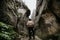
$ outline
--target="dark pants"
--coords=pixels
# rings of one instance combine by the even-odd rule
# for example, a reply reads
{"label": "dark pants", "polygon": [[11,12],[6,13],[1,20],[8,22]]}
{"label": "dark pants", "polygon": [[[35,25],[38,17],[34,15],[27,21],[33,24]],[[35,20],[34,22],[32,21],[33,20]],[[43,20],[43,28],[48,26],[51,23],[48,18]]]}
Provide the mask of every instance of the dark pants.
{"label": "dark pants", "polygon": [[28,27],[29,39],[30,40],[32,35],[33,39],[35,39],[35,32],[34,27]]}

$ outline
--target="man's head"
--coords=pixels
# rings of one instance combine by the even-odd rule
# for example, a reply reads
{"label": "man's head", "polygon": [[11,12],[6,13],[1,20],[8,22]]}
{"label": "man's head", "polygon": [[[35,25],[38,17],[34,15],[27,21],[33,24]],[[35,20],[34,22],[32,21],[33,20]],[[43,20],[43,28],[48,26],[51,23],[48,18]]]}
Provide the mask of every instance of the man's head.
{"label": "man's head", "polygon": [[32,19],[29,19],[30,22]]}

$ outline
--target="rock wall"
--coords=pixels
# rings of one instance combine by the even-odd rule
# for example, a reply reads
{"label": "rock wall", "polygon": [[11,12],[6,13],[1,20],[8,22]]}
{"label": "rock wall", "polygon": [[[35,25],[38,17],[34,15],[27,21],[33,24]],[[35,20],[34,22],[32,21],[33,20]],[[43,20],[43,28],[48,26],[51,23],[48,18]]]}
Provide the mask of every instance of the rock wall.
{"label": "rock wall", "polygon": [[[48,1],[46,0],[47,1],[47,6],[46,9],[43,10],[42,14],[41,14],[41,16],[38,22],[39,25],[37,31],[36,31],[36,35],[38,35],[41,38],[49,37],[49,35],[56,35],[56,34],[59,34],[60,32],[59,32],[60,28],[59,25],[60,25],[59,19],[60,20],[60,17],[59,17],[60,15],[59,15],[60,14],[60,6],[59,5],[60,3],[59,3],[60,1],[59,0],[50,0]],[[39,9],[37,9],[38,11],[37,12],[39,14],[38,10],[39,11]],[[39,6],[37,8],[39,8]],[[37,33],[37,32],[39,32]],[[57,36],[59,36],[57,35]],[[40,5],[41,6],[41,5]],[[46,40],[46,39],[45,40]]]}
{"label": "rock wall", "polygon": [[[21,1],[20,2],[18,0],[0,0],[0,21],[7,24],[7,25],[12,25],[17,33],[17,35],[16,36],[17,38],[15,39],[18,40],[18,39],[21,40],[18,38],[20,35],[24,35],[24,32],[26,34],[26,27],[25,27],[25,24],[28,19],[28,16],[31,14],[29,12],[31,11],[28,9],[28,7]],[[25,9],[26,10],[26,13],[23,12],[23,13],[19,13],[17,11],[20,7],[21,9]],[[22,16],[22,15],[24,15]],[[21,16],[19,17],[19,16]],[[19,35],[19,34],[21,34]],[[17,36],[19,36],[17,37]],[[23,14],[24,13],[24,14]]]}
{"label": "rock wall", "polygon": [[[0,3],[0,21],[4,22],[8,24],[10,24],[14,26],[16,26],[16,24],[18,16],[18,11],[17,13],[18,8],[20,8],[21,7],[21,3],[22,3],[22,7],[23,6],[22,8],[26,10],[28,10],[28,7],[22,2],[17,2],[19,1],[13,0],[1,0]],[[20,14],[19,13],[19,15],[20,15]]]}

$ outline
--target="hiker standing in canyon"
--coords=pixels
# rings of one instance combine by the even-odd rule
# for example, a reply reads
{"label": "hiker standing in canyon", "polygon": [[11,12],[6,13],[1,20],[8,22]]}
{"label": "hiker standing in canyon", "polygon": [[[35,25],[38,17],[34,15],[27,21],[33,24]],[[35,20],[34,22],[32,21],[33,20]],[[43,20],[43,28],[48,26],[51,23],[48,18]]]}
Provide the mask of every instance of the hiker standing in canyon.
{"label": "hiker standing in canyon", "polygon": [[[28,33],[29,33],[29,40],[31,40],[31,38],[33,37],[33,40],[35,39],[35,31],[34,31],[34,21],[32,21],[32,19],[30,19],[27,21],[27,24],[26,24],[28,29]],[[33,36],[31,37],[31,36]]]}

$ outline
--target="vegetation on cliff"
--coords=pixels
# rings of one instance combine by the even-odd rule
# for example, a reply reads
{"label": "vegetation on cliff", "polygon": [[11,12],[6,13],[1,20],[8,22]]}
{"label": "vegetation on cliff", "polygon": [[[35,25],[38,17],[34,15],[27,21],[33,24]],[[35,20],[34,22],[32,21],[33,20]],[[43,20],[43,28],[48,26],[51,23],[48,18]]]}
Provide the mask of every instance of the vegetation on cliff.
{"label": "vegetation on cliff", "polygon": [[5,23],[0,22],[0,40],[14,40],[16,36],[16,32],[14,31],[13,26],[5,24]]}

